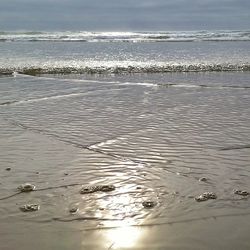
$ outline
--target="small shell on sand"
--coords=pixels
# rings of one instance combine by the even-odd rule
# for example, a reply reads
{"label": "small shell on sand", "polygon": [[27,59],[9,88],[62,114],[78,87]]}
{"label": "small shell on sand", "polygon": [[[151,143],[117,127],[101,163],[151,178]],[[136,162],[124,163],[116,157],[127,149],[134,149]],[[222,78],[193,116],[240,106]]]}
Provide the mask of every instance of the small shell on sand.
{"label": "small shell on sand", "polygon": [[98,185],[96,186],[83,186],[80,191],[81,194],[93,193],[98,191],[105,192],[109,192],[115,190],[115,186],[113,185]]}
{"label": "small shell on sand", "polygon": [[72,214],[77,212],[78,211],[78,207],[73,207],[69,209],[69,212]]}
{"label": "small shell on sand", "polygon": [[104,185],[100,186],[100,191],[105,192],[109,192],[115,190],[115,186],[113,185]]}
{"label": "small shell on sand", "polygon": [[12,169],[9,167],[8,167],[4,170],[9,171]]}
{"label": "small shell on sand", "polygon": [[142,203],[143,207],[146,208],[152,208],[156,206],[158,204],[156,202],[152,201],[145,201],[143,202]]}
{"label": "small shell on sand", "polygon": [[207,180],[207,178],[206,177],[202,177],[198,180],[201,182],[206,182]]}
{"label": "small shell on sand", "polygon": [[245,190],[236,190],[238,189],[234,190],[234,194],[235,194],[243,196],[248,196],[249,194],[249,192]]}
{"label": "small shell on sand", "polygon": [[206,201],[210,199],[216,199],[217,197],[215,193],[211,192],[206,192],[196,197],[195,198],[195,199],[197,202]]}
{"label": "small shell on sand", "polygon": [[85,186],[81,188],[80,193],[83,194],[91,193],[99,191],[94,187],[96,186]]}
{"label": "small shell on sand", "polygon": [[19,191],[24,192],[29,192],[34,191],[36,187],[35,186],[35,185],[29,183],[25,183],[25,184],[20,185],[18,188]]}
{"label": "small shell on sand", "polygon": [[20,207],[20,209],[21,211],[25,212],[29,212],[38,211],[40,208],[41,207],[37,204],[27,204]]}

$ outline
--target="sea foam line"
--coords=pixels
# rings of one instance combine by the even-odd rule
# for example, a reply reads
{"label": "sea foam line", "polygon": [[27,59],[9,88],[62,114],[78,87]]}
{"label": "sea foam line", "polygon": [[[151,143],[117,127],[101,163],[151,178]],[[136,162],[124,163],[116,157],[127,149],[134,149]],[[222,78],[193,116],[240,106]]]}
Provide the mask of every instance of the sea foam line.
{"label": "sea foam line", "polygon": [[21,41],[30,42],[38,41],[43,42],[43,41],[50,42],[134,42],[132,43],[139,42],[193,42],[214,41],[218,42],[233,41],[250,41],[250,31],[244,30],[240,31],[217,30],[213,31],[167,31],[145,32],[90,32],[82,31],[70,32],[71,31],[60,32],[0,32],[0,42],[23,42]]}
{"label": "sea foam line", "polygon": [[174,64],[162,62],[156,62],[152,61],[147,63],[138,61],[128,61],[120,62],[116,61],[104,62],[106,61],[100,62],[90,61],[89,64],[85,62],[76,66],[72,66],[65,64],[60,65],[62,66],[44,65],[43,67],[31,66],[16,66],[4,68],[0,66],[0,75],[14,74],[12,73],[16,71],[21,74],[35,75],[50,74],[115,74],[138,73],[156,73],[179,72],[223,72],[246,71],[250,71],[250,62],[232,64],[230,63],[212,63],[180,64],[174,63]]}

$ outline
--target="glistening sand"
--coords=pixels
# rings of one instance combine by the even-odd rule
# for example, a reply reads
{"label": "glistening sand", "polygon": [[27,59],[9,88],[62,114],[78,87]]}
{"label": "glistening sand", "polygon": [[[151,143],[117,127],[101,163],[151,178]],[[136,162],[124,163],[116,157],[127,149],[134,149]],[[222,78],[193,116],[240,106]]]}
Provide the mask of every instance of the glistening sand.
{"label": "glistening sand", "polygon": [[[249,198],[233,194],[234,189],[250,190],[250,99],[249,72],[220,72],[192,73],[181,73],[106,75],[31,76],[18,74],[0,79],[0,250],[22,249],[20,250],[76,249],[250,249],[249,230],[250,223]],[[116,190],[108,193],[79,194],[81,185],[96,185],[111,184],[116,185]],[[25,182],[31,182],[37,186],[38,191],[10,196],[17,192],[16,187]],[[203,202],[195,202],[194,197],[206,191],[216,192],[217,199]],[[37,203],[41,206],[38,212],[23,213],[18,208],[25,203]],[[153,208],[147,209],[142,206],[142,202],[148,200],[154,201],[158,204]],[[70,214],[69,209],[76,206],[80,209],[76,214]],[[208,182],[199,182],[200,177],[206,177]]]}

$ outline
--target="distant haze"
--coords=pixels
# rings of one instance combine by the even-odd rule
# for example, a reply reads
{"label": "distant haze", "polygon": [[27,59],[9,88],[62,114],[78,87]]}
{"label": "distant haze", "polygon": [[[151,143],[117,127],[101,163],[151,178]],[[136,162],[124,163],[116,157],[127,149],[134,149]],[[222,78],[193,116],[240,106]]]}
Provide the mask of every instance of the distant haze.
{"label": "distant haze", "polygon": [[157,30],[195,30],[228,29],[250,29],[250,0],[39,0],[0,0],[0,31],[11,30],[68,30],[121,31],[131,30],[134,31],[148,30],[152,31]]}

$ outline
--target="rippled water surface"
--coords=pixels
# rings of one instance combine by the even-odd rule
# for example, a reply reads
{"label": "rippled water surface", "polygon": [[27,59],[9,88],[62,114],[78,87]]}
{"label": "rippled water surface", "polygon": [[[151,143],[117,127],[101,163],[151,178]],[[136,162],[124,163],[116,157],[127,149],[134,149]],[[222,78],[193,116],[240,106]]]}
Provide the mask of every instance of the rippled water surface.
{"label": "rippled water surface", "polygon": [[31,74],[44,73],[146,73],[181,72],[186,72],[237,71],[250,71],[250,41],[212,41],[192,42],[188,41],[182,42],[157,42],[153,41],[149,42],[92,42],[38,41],[38,42],[22,40],[24,41],[0,42],[0,74],[10,74],[14,71]]}
{"label": "rippled water surface", "polygon": [[[229,73],[213,73],[179,73],[123,75],[50,75],[41,77],[18,74],[0,78],[0,219],[1,249],[102,249],[250,249],[249,232],[249,198],[234,194],[234,189],[250,191],[250,76],[249,72]],[[99,192],[87,194],[80,194],[81,186],[99,185],[112,184],[116,189],[110,192]],[[17,187],[27,181],[36,185],[37,190],[29,193],[17,193]],[[217,199],[198,203],[193,198],[207,191],[217,194]],[[25,213],[19,210],[20,206],[29,203],[36,203],[40,205],[40,211]],[[141,204],[145,201],[152,201],[156,206],[152,208],[146,208]],[[76,213],[70,215],[70,208],[79,208]],[[198,181],[202,177],[206,177],[207,181]]]}

